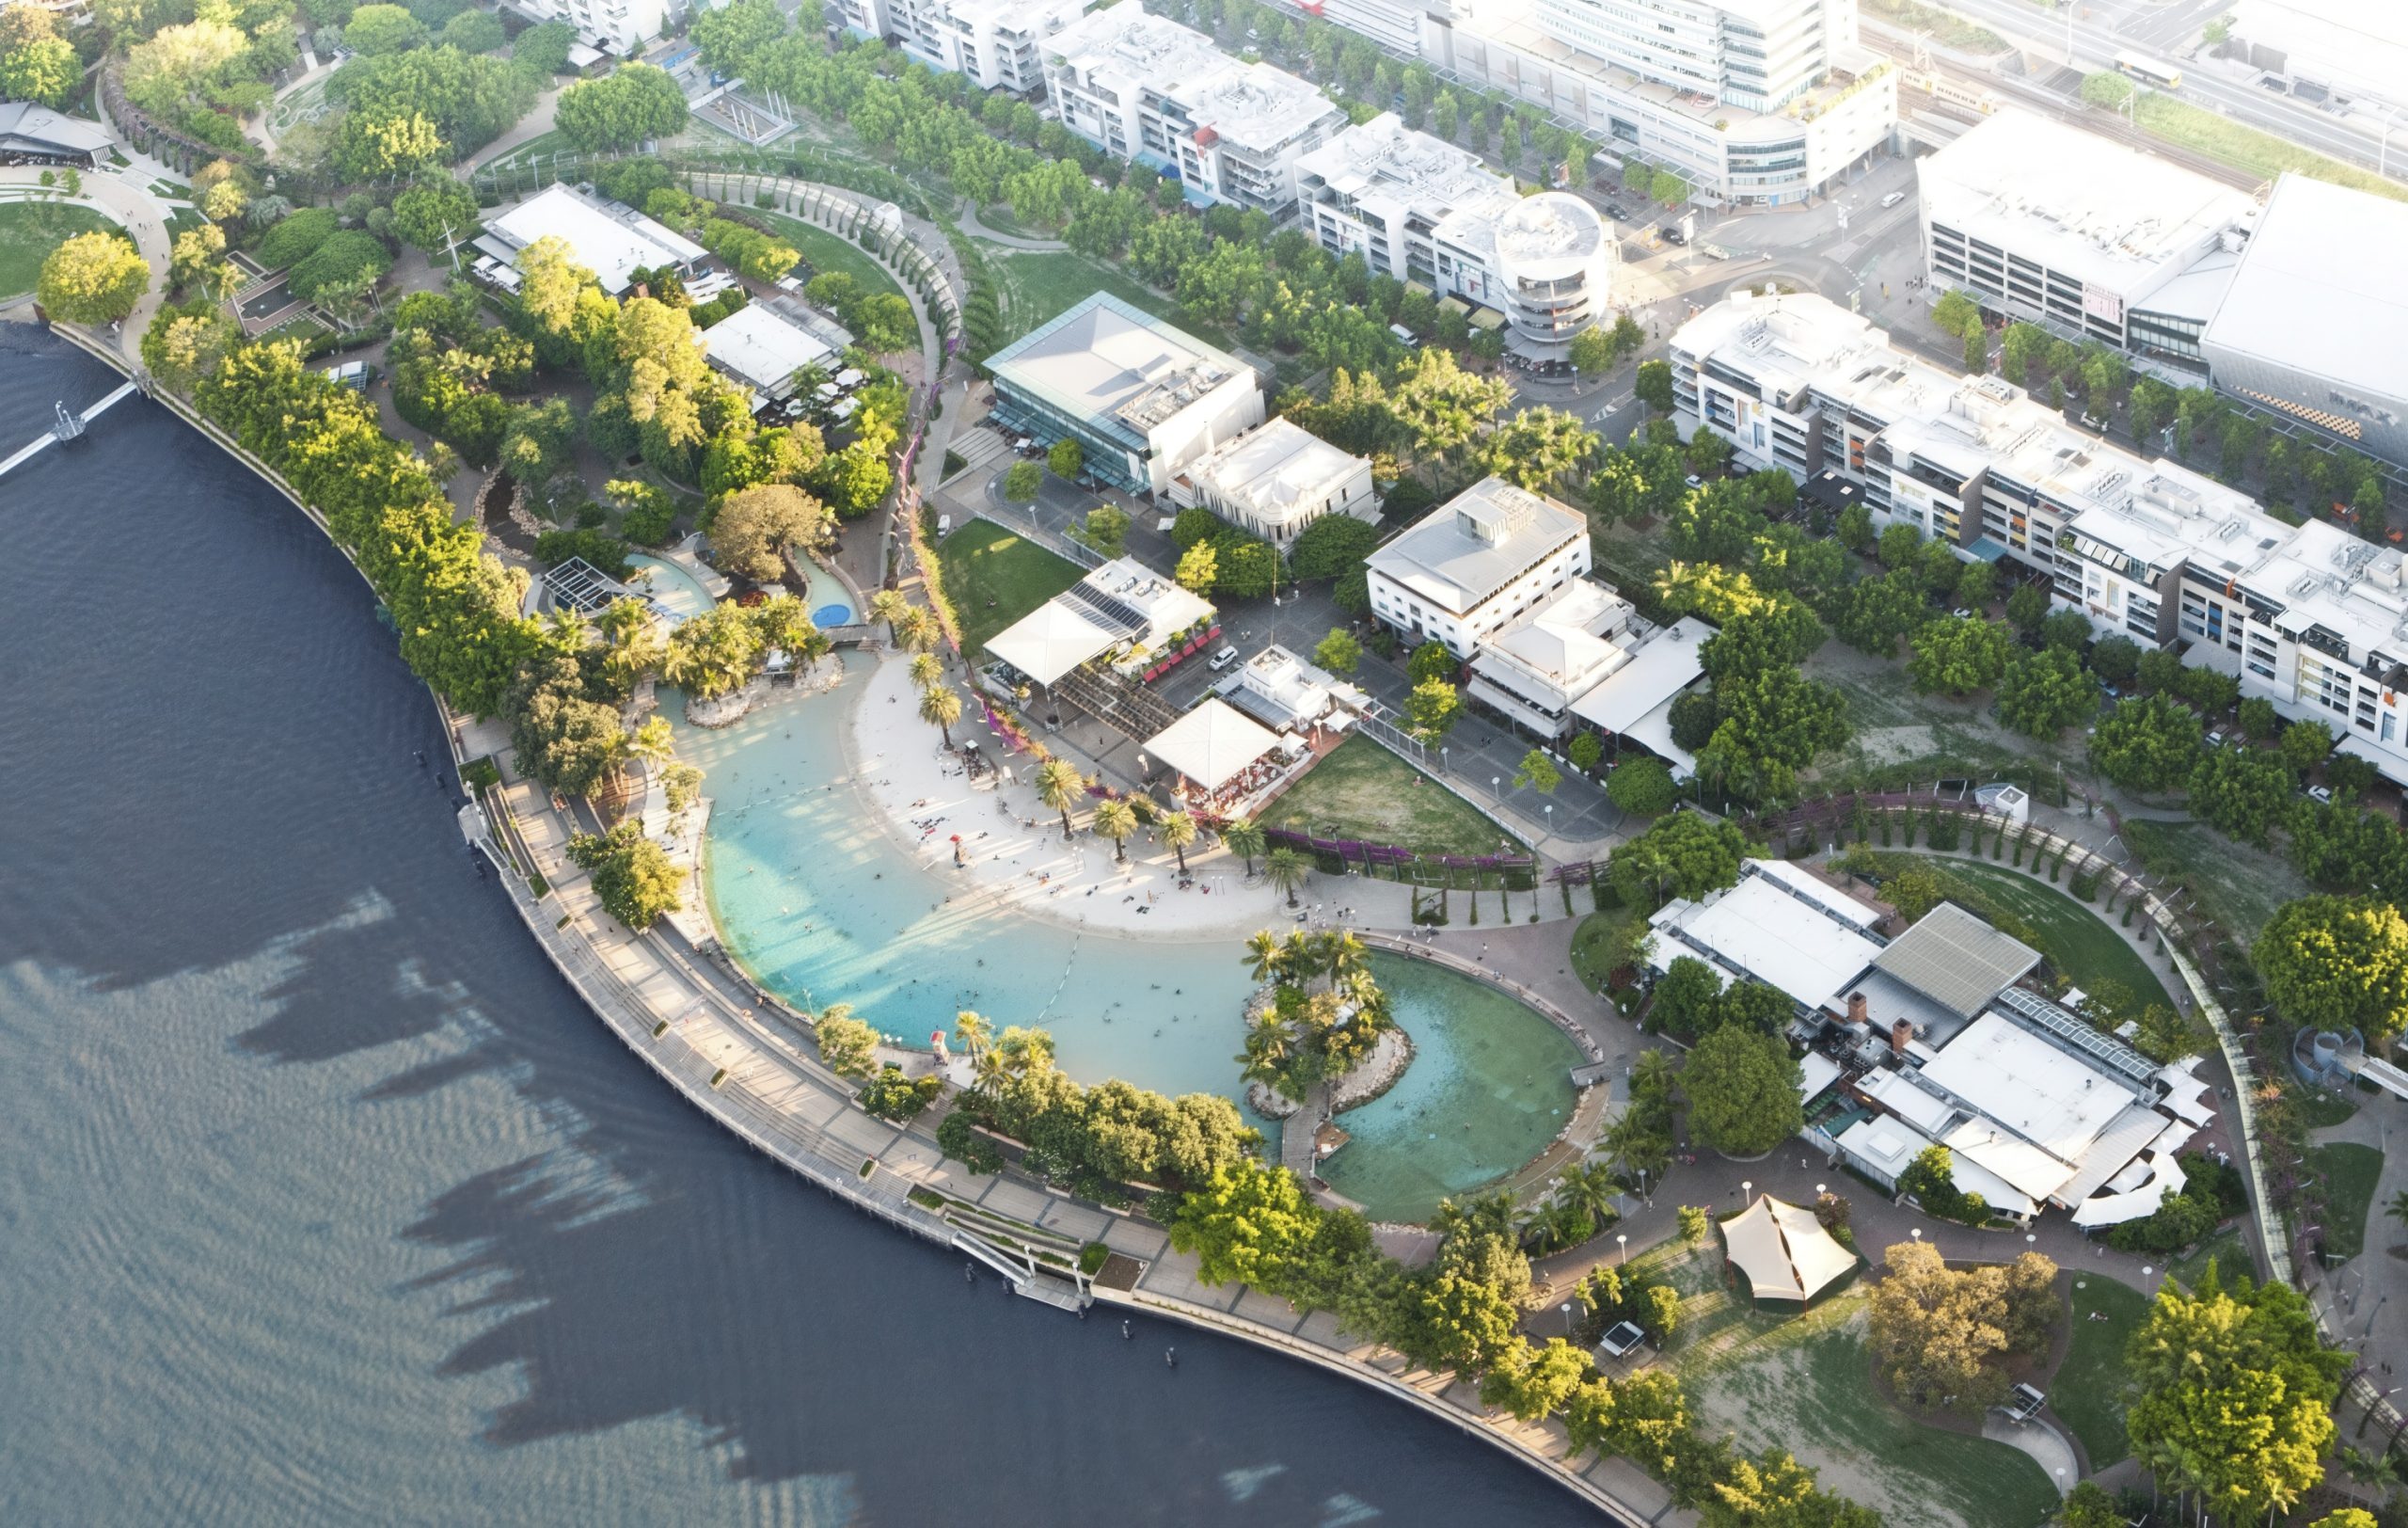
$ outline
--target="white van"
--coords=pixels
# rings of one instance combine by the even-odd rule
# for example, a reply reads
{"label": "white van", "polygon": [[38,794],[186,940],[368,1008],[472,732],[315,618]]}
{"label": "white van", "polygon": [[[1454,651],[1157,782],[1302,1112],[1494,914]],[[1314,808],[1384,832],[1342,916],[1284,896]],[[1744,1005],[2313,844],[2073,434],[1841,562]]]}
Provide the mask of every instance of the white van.
{"label": "white van", "polygon": [[1209,665],[1212,672],[1220,673],[1239,660],[1239,650],[1233,645],[1226,645],[1213,655]]}

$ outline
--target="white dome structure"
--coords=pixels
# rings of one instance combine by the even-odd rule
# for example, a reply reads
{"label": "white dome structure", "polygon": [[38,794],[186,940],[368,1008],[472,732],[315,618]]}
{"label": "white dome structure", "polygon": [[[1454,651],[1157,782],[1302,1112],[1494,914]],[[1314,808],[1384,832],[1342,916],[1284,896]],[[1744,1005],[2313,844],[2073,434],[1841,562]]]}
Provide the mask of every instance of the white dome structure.
{"label": "white dome structure", "polygon": [[1618,244],[1601,215],[1579,198],[1562,192],[1545,192],[1524,199],[1497,221],[1494,248],[1505,314],[1519,348],[1542,358],[1560,358],[1575,336],[1607,315]]}

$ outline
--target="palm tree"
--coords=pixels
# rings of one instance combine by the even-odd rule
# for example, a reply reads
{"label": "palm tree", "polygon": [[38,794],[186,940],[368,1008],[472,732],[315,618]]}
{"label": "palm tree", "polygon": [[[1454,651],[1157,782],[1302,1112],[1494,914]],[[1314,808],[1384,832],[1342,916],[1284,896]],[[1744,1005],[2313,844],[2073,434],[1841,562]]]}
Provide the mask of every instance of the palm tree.
{"label": "palm tree", "polygon": [[1615,1202],[1619,1190],[1608,1163],[1592,1160],[1567,1169],[1558,1192],[1558,1202],[1571,1205],[1587,1216],[1592,1225],[1602,1228],[1616,1212]]}
{"label": "palm tree", "polygon": [[1095,813],[1093,825],[1096,832],[1115,842],[1117,863],[1126,864],[1125,843],[1136,832],[1138,824],[1134,811],[1126,801],[1112,799],[1100,804]]}
{"label": "palm tree", "polygon": [[958,693],[944,685],[934,685],[923,691],[918,713],[923,720],[938,725],[945,747],[950,748],[949,727],[962,715],[963,703]]}
{"label": "palm tree", "polygon": [[1263,830],[1250,819],[1241,817],[1230,820],[1221,830],[1221,838],[1232,851],[1240,853],[1244,860],[1248,878],[1254,874],[1254,858],[1266,851],[1267,840]]}
{"label": "palm tree", "polygon": [[897,624],[911,607],[898,591],[882,589],[872,596],[869,602],[869,614],[873,620],[886,623],[889,627],[891,640],[897,645],[902,645]]}
{"label": "palm tree", "polygon": [[1194,817],[1183,809],[1166,814],[1160,821],[1164,840],[1174,849],[1181,877],[1185,877],[1187,870],[1184,860],[1184,848],[1195,841],[1198,835],[1198,828]]}
{"label": "palm tree", "polygon": [[1290,932],[1283,944],[1283,965],[1291,979],[1302,985],[1309,985],[1319,967],[1316,940],[1301,931]]}
{"label": "palm tree", "polygon": [[1235,1058],[1243,1066],[1242,1076],[1248,1081],[1258,1081],[1275,1086],[1281,1079],[1296,1042],[1296,1036],[1290,1024],[1275,1015],[1268,1014],[1248,1032],[1243,1054]]}
{"label": "palm tree", "polygon": [[656,714],[645,719],[629,737],[626,748],[629,755],[651,765],[665,764],[673,755],[673,733],[667,717]]}
{"label": "palm tree", "polygon": [[1333,980],[1361,972],[1364,968],[1368,950],[1351,931],[1338,930],[1324,935],[1323,947],[1323,962]]}
{"label": "palm tree", "polygon": [[2408,1190],[2403,1190],[2395,1194],[2387,1206],[2386,1213],[2389,1217],[2400,1222],[2404,1227],[2408,1227]]}
{"label": "palm tree", "polygon": [[1262,930],[1250,936],[1245,945],[1245,957],[1253,979],[1259,982],[1274,980],[1284,972],[1284,958],[1281,944],[1270,931]]}
{"label": "palm tree", "polygon": [[895,640],[908,650],[917,653],[928,652],[935,646],[939,632],[934,617],[926,610],[916,606],[906,610],[892,625]]}
{"label": "palm tree", "polygon": [[994,1033],[991,1022],[974,1011],[958,1011],[955,1030],[974,1060],[990,1048]]}
{"label": "palm tree", "polygon": [[911,660],[909,670],[911,682],[925,689],[942,682],[943,675],[943,663],[932,653],[916,654]]}
{"label": "palm tree", "polygon": [[1038,770],[1036,776],[1037,791],[1041,804],[1059,812],[1066,841],[1072,833],[1069,808],[1085,795],[1085,784],[1078,770],[1066,759],[1056,757],[1047,760]]}

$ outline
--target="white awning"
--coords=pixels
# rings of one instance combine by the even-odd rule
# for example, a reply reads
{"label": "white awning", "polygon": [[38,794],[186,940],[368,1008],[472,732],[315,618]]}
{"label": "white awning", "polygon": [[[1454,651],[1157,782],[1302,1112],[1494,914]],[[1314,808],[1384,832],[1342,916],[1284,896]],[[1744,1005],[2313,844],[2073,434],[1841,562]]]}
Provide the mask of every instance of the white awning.
{"label": "white awning", "polygon": [[1270,751],[1279,742],[1272,732],[1217,698],[1212,697],[1146,741],[1145,751],[1207,790],[1216,789]]}
{"label": "white awning", "polygon": [[2084,1228],[2118,1224],[2151,1215],[2160,1207],[2167,1195],[2180,1193],[2188,1178],[2172,1154],[2151,1154],[2142,1159],[2151,1170],[2147,1181],[2135,1189],[2083,1201],[2075,1205],[2070,1218],[2075,1225]]}
{"label": "white awning", "polygon": [[1611,733],[1627,733],[1643,717],[1668,702],[1703,674],[1699,651],[1703,642],[1715,634],[1716,629],[1693,617],[1685,617],[1636,650],[1630,661],[1574,702],[1571,708],[1579,717]]}
{"label": "white awning", "polygon": [[1721,1224],[1727,1258],[1748,1277],[1754,1297],[1807,1301],[1854,1268],[1856,1256],[1830,1235],[1811,1212],[1761,1194],[1746,1211]]}
{"label": "white awning", "polygon": [[1671,706],[1680,697],[1676,694],[1636,720],[1621,732],[1623,737],[1644,747],[1668,763],[1676,779],[1695,773],[1696,762],[1694,756],[1678,745],[1672,739],[1670,716]]}
{"label": "white awning", "polygon": [[1086,617],[1074,603],[1057,598],[1043,605],[988,642],[988,650],[1040,685],[1050,685],[1083,663],[1108,649],[1119,637]]}

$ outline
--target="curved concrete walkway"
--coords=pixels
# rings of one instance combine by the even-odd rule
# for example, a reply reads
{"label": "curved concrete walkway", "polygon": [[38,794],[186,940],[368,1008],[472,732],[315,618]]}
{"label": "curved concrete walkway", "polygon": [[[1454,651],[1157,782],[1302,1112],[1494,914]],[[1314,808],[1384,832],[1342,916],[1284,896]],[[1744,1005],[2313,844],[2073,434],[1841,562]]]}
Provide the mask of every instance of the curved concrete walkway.
{"label": "curved concrete walkway", "polygon": [[2049,1473],[2061,1496],[2067,1495],[2083,1476],[2072,1443],[2040,1417],[2022,1424],[2012,1423],[1995,1411],[1984,1413],[1981,1437],[2004,1443],[2023,1452]]}
{"label": "curved concrete walkway", "polygon": [[973,237],[1010,249],[1030,252],[1056,252],[1068,250],[1069,247],[1063,241],[1052,239],[1035,239],[1008,234],[988,228],[979,220],[976,202],[965,197],[958,205],[956,219],[963,232]]}

